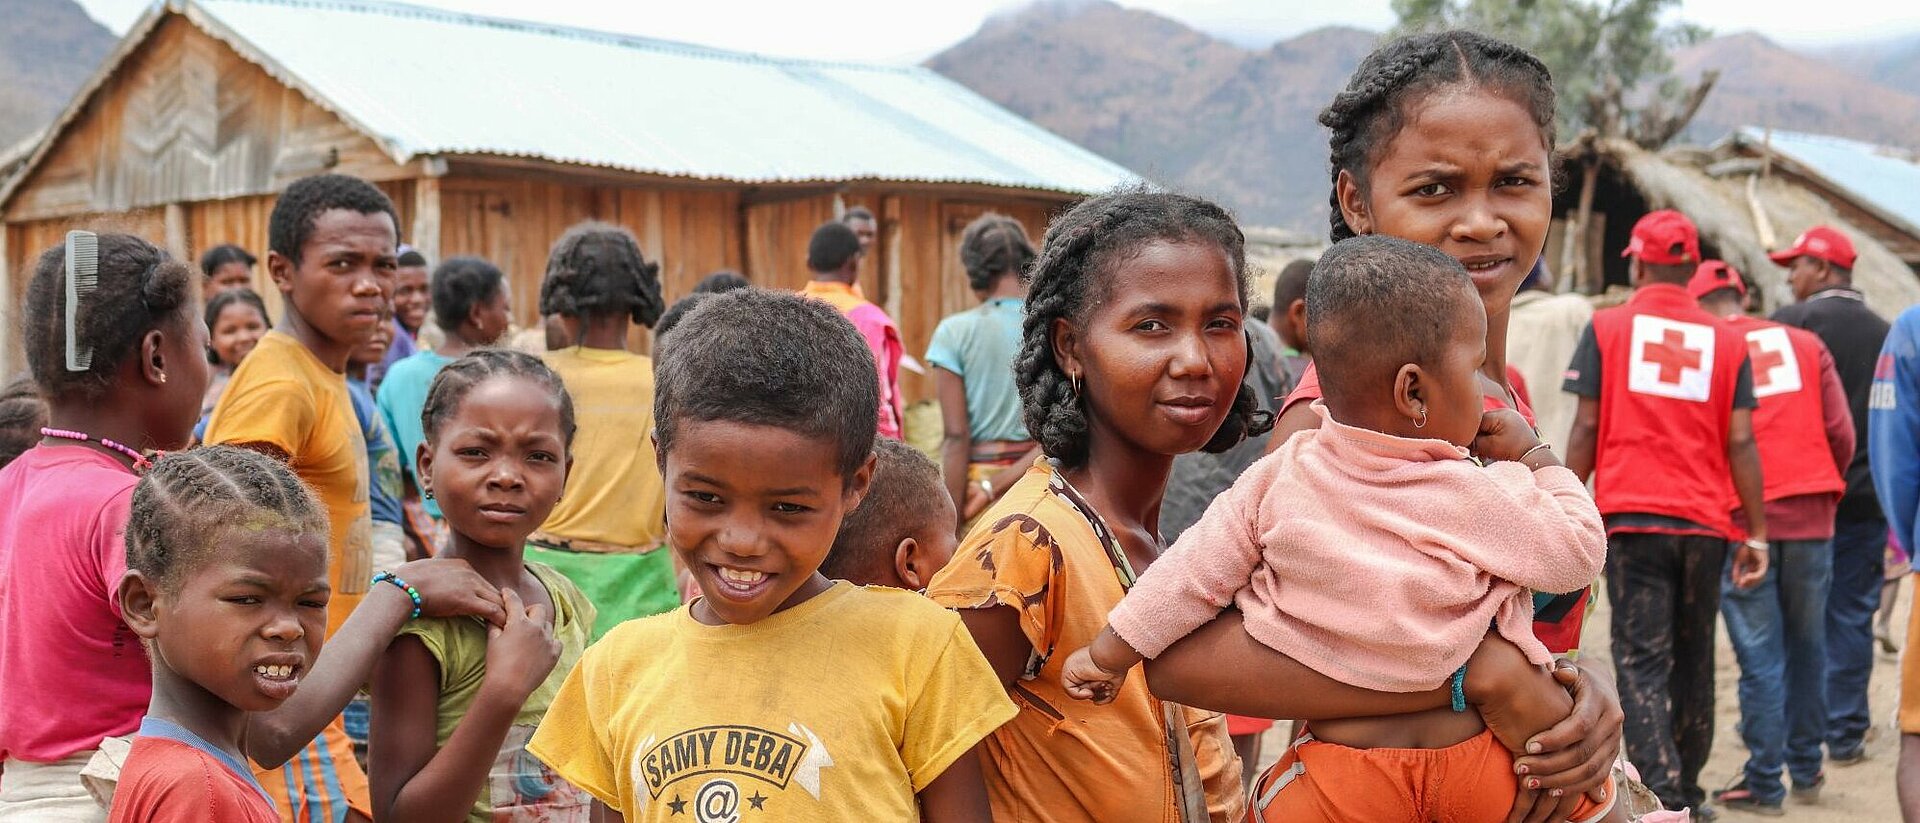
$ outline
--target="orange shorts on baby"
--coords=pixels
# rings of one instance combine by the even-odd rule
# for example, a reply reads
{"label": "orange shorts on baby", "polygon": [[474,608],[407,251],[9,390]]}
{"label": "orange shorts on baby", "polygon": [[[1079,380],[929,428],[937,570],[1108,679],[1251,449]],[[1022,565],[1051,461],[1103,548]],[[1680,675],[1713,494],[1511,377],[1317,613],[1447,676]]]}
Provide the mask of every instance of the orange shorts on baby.
{"label": "orange shorts on baby", "polygon": [[[1310,732],[1302,736],[1253,786],[1248,823],[1376,823],[1380,821],[1432,821],[1436,823],[1480,823],[1505,819],[1519,790],[1511,753],[1487,730],[1463,742],[1440,749],[1358,749],[1315,740]],[[1575,823],[1590,823],[1609,813],[1618,790],[1610,780],[1605,803],[1597,803],[1585,797],[1570,818]]]}

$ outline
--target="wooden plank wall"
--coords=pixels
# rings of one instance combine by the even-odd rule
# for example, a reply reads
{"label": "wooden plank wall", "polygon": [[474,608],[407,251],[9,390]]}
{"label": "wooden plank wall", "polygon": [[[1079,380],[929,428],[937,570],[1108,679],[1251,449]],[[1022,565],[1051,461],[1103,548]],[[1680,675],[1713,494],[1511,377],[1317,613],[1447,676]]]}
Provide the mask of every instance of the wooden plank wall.
{"label": "wooden plank wall", "polygon": [[[538,290],[552,243],[572,225],[591,218],[621,225],[634,232],[647,259],[661,262],[661,274],[669,302],[691,291],[698,280],[716,269],[743,269],[738,224],[738,193],[720,189],[651,189],[573,185],[535,181],[450,177],[441,179],[441,251],[443,258],[459,255],[480,255],[500,266],[508,275],[515,318],[524,326],[538,324]],[[644,333],[636,333],[634,345],[646,350]]]}
{"label": "wooden plank wall", "polygon": [[4,356],[0,358],[8,376],[25,371],[26,365],[16,319],[23,310],[24,297],[39,257],[46,250],[63,244],[66,232],[78,228],[102,232],[118,232],[138,235],[158,243],[164,239],[164,218],[162,209],[154,208],[108,215],[87,215],[82,217],[9,224],[5,228],[9,278],[4,321]]}
{"label": "wooden plank wall", "polygon": [[162,23],[149,42],[120,67],[21,187],[9,205],[7,220],[20,221],[273,193],[297,178],[324,171],[337,171],[377,180],[402,179],[416,173],[394,163],[376,144],[177,15]]}

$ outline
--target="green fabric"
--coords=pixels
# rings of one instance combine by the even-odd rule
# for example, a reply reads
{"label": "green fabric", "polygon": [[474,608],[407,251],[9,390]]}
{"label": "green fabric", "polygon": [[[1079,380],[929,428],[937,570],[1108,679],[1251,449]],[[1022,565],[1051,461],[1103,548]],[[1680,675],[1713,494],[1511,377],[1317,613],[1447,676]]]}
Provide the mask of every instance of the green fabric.
{"label": "green fabric", "polygon": [[[488,632],[485,622],[475,618],[425,618],[409,621],[399,635],[417,637],[439,664],[439,698],[436,714],[436,746],[444,746],[475,700],[485,678]],[[545,586],[555,606],[554,636],[561,643],[561,656],[544,682],[531,694],[514,719],[514,727],[537,727],[564,681],[590,642],[589,633],[596,620],[595,608],[586,597],[564,574],[550,566],[526,557],[526,567]],[[469,823],[489,823],[494,819],[493,798],[500,796],[483,790],[469,813]],[[511,752],[505,752],[495,765],[533,759]],[[523,745],[530,733],[508,736],[507,746]]]}
{"label": "green fabric", "polygon": [[530,543],[525,547],[524,556],[528,561],[539,561],[561,572],[577,586],[598,613],[590,639],[597,641],[615,626],[627,620],[671,611],[681,605],[670,550],[666,547],[639,554],[589,553],[549,549]]}

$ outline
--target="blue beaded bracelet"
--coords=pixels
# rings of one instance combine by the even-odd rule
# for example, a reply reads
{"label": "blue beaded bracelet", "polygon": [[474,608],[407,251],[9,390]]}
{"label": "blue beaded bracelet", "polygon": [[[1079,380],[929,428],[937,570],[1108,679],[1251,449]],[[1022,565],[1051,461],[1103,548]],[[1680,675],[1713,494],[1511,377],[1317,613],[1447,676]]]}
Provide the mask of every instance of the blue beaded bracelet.
{"label": "blue beaded bracelet", "polygon": [[1464,664],[1451,676],[1451,711],[1458,713],[1466,711],[1467,705],[1464,690],[1464,680],[1468,667]]}
{"label": "blue beaded bracelet", "polygon": [[423,599],[415,588],[390,571],[384,571],[375,575],[372,579],[372,584],[376,585],[382,582],[390,582],[404,591],[413,603],[410,619],[418,619],[422,613]]}

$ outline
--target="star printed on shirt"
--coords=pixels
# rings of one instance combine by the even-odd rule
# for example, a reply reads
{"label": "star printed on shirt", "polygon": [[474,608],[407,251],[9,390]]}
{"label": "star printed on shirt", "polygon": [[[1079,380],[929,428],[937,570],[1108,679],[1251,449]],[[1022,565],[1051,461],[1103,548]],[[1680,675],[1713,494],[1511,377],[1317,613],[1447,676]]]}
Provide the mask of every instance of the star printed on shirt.
{"label": "star printed on shirt", "polygon": [[670,814],[676,816],[683,814],[686,805],[686,801],[682,799],[676,794],[673,800],[667,804],[670,810]]}
{"label": "star printed on shirt", "polygon": [[764,810],[764,803],[768,798],[756,791],[754,795],[747,799],[754,810]]}

